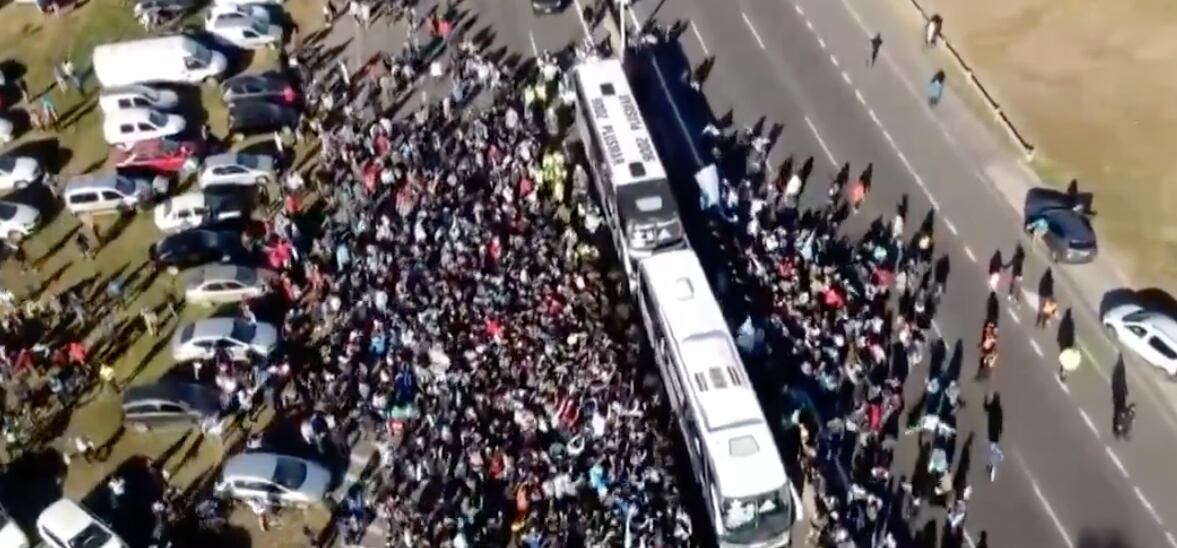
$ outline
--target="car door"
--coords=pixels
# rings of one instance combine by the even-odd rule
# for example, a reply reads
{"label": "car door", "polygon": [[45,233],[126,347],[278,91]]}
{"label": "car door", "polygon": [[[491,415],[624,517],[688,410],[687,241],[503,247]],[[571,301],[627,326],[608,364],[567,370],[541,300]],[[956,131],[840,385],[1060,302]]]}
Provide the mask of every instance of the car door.
{"label": "car door", "polygon": [[98,208],[99,200],[100,196],[98,192],[92,191],[83,191],[68,196],[68,202],[71,210],[81,212],[85,212],[92,211]]}
{"label": "car door", "polygon": [[120,194],[112,190],[105,190],[101,192],[101,197],[100,202],[103,207],[117,207],[123,203],[124,197]]}
{"label": "car door", "polygon": [[221,302],[221,292],[223,291],[224,287],[223,283],[218,281],[211,281],[205,283],[200,290],[200,297],[204,300],[211,302]]}
{"label": "car door", "polygon": [[222,302],[233,302],[238,301],[246,297],[246,287],[241,283],[235,280],[227,280],[223,283]]}

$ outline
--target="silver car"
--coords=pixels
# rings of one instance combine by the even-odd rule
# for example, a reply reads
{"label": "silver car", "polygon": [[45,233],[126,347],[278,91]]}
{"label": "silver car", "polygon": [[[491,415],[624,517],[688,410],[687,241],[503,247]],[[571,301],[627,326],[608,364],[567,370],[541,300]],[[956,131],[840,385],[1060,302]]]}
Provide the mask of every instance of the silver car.
{"label": "silver car", "polygon": [[269,292],[276,275],[268,270],[231,265],[210,265],[197,268],[186,274],[184,278],[185,288],[185,300],[190,303],[207,305],[237,302],[262,297]]}
{"label": "silver car", "polygon": [[275,180],[275,158],[266,155],[229,152],[210,156],[205,159],[203,168],[199,175],[199,185],[203,190],[210,187],[227,185],[240,186],[263,186]]}
{"label": "silver car", "polygon": [[262,452],[252,452],[235,456],[224,464],[221,478],[215,486],[216,491],[242,500],[257,499],[277,501],[285,504],[304,505],[322,501],[328,492],[331,476],[324,466],[304,459],[276,453]]}
{"label": "silver car", "polygon": [[0,189],[5,190],[15,188],[19,189],[40,182],[44,174],[42,167],[36,159],[30,157],[9,155],[0,155]]}
{"label": "silver car", "polygon": [[172,340],[171,349],[173,359],[178,362],[212,359],[220,349],[225,351],[232,360],[239,361],[246,361],[253,357],[270,355],[278,348],[278,330],[271,324],[263,322],[252,323],[242,318],[219,317],[200,320],[186,326],[178,331]]}

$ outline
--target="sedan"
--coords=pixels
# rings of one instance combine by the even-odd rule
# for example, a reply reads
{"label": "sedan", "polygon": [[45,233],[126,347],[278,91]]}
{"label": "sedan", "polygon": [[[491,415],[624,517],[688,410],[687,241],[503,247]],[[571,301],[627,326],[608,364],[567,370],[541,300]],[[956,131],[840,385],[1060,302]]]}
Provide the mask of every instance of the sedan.
{"label": "sedan", "polygon": [[271,101],[292,104],[297,100],[297,94],[291,81],[281,73],[277,71],[269,71],[255,74],[245,74],[232,77],[224,81],[221,86],[221,93],[223,101],[227,104],[249,100]]}
{"label": "sedan", "polygon": [[218,5],[214,4],[210,9],[206,21],[206,25],[229,21],[262,21],[268,24],[271,21],[269,12],[264,6],[253,4],[238,4]]}
{"label": "sedan", "polygon": [[272,271],[232,265],[208,265],[194,270],[185,276],[185,302],[208,305],[239,302],[259,298],[269,293],[276,276]]}
{"label": "sedan", "polygon": [[245,254],[240,234],[235,231],[194,228],[168,236],[152,244],[149,249],[149,257],[159,267],[166,267],[171,273],[180,269],[212,262],[226,262],[236,259],[244,258]]}
{"label": "sedan", "polygon": [[195,165],[199,163],[198,157],[203,148],[201,142],[192,140],[184,141],[169,138],[162,138],[134,143],[129,149],[112,147],[112,153],[116,167],[120,168],[133,167],[145,167],[157,172],[168,173],[176,173],[193,169]]}
{"label": "sedan", "polygon": [[267,132],[277,130],[293,130],[298,122],[299,114],[296,109],[288,106],[263,102],[248,101],[230,104],[228,116],[228,126],[234,140],[238,140],[247,135]]}
{"label": "sedan", "polygon": [[1145,362],[1164,371],[1171,376],[1177,376],[1177,321],[1168,315],[1157,311],[1150,311],[1137,304],[1123,304],[1110,309],[1103,314],[1102,323],[1109,336],[1142,358]]}
{"label": "sedan", "polygon": [[285,504],[305,505],[322,501],[327,494],[331,477],[329,471],[321,465],[304,459],[276,453],[264,452],[254,452],[238,455],[228,460],[224,465],[221,479],[216,483],[215,490],[243,500],[276,500]]}
{"label": "sedan", "polygon": [[168,137],[183,132],[186,128],[186,121],[181,115],[164,113],[149,109],[127,109],[112,112],[105,115],[103,126],[103,133],[107,143],[124,148],[130,148],[135,142]]}
{"label": "sedan", "polygon": [[224,351],[234,361],[246,361],[254,357],[265,357],[273,353],[278,348],[278,331],[272,324],[261,322],[253,323],[242,318],[217,317],[197,321],[179,330],[171,342],[172,358],[178,362],[213,359],[219,351]]}
{"label": "sedan", "polygon": [[199,175],[199,186],[203,189],[218,186],[263,186],[275,180],[275,159],[266,155],[229,152],[211,156],[205,159],[204,167]]}
{"label": "sedan", "polygon": [[37,160],[29,157],[8,155],[0,155],[0,189],[5,190],[16,188],[20,189],[32,184],[40,182],[44,174],[42,168]]}
{"label": "sedan", "polygon": [[269,22],[268,18],[264,20],[256,19],[219,19],[211,17],[205,21],[205,30],[222,41],[242,49],[275,48],[281,45],[283,37],[282,27]]}
{"label": "sedan", "polygon": [[1083,206],[1065,193],[1046,189],[1032,189],[1027,195],[1025,203],[1025,228],[1037,238],[1040,237],[1054,262],[1072,264],[1088,263],[1095,259],[1098,251],[1096,235]]}
{"label": "sedan", "polygon": [[31,235],[40,223],[40,214],[38,210],[28,205],[6,201],[0,201],[0,235],[11,242],[18,242]]}
{"label": "sedan", "polygon": [[221,420],[220,392],[216,387],[186,380],[162,380],[153,383],[129,387],[123,397],[123,422],[139,431],[176,428],[185,429],[195,426],[218,431]]}
{"label": "sedan", "polygon": [[192,192],[173,197],[155,208],[153,218],[158,229],[166,234],[171,234],[205,225],[247,219],[251,208],[250,199],[246,194],[222,192],[210,193]]}

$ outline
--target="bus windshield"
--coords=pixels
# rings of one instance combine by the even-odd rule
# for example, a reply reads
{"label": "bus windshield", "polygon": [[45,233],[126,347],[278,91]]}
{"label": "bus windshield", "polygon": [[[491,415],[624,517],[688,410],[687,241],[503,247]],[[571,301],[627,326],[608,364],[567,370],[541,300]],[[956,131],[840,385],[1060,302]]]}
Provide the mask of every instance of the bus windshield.
{"label": "bus windshield", "polygon": [[782,489],[756,496],[743,498],[729,498],[724,500],[722,518],[725,532],[722,541],[735,545],[761,543],[774,539],[788,536],[793,520],[790,498],[783,487]]}

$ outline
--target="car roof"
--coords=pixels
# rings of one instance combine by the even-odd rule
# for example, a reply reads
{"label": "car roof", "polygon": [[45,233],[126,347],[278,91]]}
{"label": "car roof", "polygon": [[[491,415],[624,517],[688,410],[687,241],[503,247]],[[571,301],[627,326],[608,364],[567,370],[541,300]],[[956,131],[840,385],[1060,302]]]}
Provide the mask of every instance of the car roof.
{"label": "car roof", "polygon": [[234,28],[251,29],[257,26],[268,29],[269,25],[264,21],[249,16],[244,18],[219,18],[215,19],[215,28],[221,29],[228,28]]}
{"label": "car roof", "polygon": [[206,197],[203,193],[195,192],[190,192],[178,195],[170,199],[169,202],[173,208],[190,208],[203,206],[207,205]]}
{"label": "car roof", "polygon": [[1070,209],[1052,209],[1039,213],[1042,217],[1046,218],[1057,228],[1061,235],[1071,241],[1095,243],[1096,239],[1093,227],[1083,215]]}
{"label": "car roof", "polygon": [[153,383],[133,386],[128,388],[123,398],[123,406],[130,404],[146,401],[160,401],[181,403],[204,414],[213,414],[220,411],[220,395],[216,388],[194,382],[175,380],[161,380]]}
{"label": "car roof", "polygon": [[229,165],[243,165],[240,159],[244,156],[254,156],[249,154],[230,151],[208,156],[204,160],[204,164],[206,167],[211,167]]}
{"label": "car roof", "polygon": [[139,84],[128,85],[105,88],[100,92],[100,97],[106,97],[130,95],[140,96],[149,93],[159,93],[161,89]]}
{"label": "car roof", "polygon": [[272,480],[279,458],[295,458],[276,453],[266,452],[251,452],[235,456],[226,462],[223,469],[223,477],[237,477],[260,478],[267,480]]}
{"label": "car roof", "polygon": [[244,281],[243,278],[255,277],[251,273],[256,271],[255,269],[237,266],[238,265],[217,265],[203,266],[192,270],[185,277],[185,286],[191,286],[208,281],[237,280]]}
{"label": "car roof", "polygon": [[107,125],[126,120],[141,120],[147,118],[157,111],[147,108],[129,108],[125,109],[120,109],[104,114]]}
{"label": "car roof", "polygon": [[87,175],[71,178],[62,191],[66,193],[91,190],[96,190],[111,189],[116,187],[118,179],[118,175],[107,174],[103,175]]}
{"label": "car roof", "polygon": [[237,318],[218,317],[199,320],[193,323],[194,328],[193,333],[193,338],[227,337],[232,331],[237,321],[242,321]]}
{"label": "car roof", "polygon": [[57,536],[64,539],[70,539],[82,531],[96,519],[77,503],[67,498],[61,498],[44,509],[37,518],[37,524],[39,528],[43,528],[51,531]]}
{"label": "car roof", "polygon": [[225,80],[223,86],[230,86],[235,84],[252,83],[261,83],[278,82],[287,83],[287,78],[281,72],[274,70],[262,72],[236,75]]}

